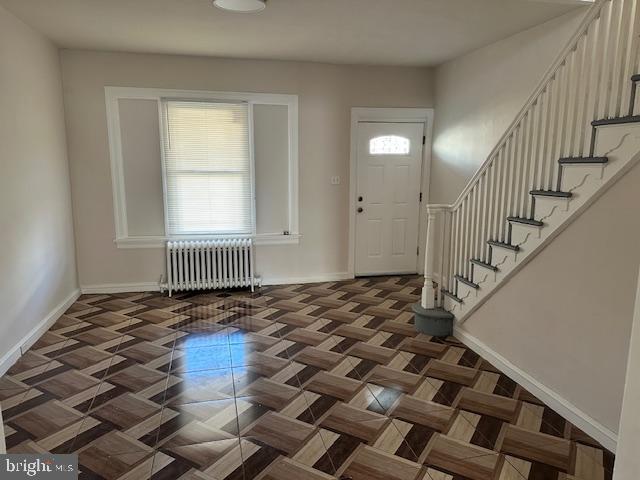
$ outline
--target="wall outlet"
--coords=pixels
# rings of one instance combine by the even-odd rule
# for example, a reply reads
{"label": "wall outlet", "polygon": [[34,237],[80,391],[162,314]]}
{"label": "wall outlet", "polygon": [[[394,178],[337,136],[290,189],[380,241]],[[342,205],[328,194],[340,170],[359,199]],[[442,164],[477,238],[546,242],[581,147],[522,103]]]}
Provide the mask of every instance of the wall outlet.
{"label": "wall outlet", "polygon": [[340,177],[338,176],[332,176],[330,180],[331,181],[331,185],[340,185],[341,181]]}

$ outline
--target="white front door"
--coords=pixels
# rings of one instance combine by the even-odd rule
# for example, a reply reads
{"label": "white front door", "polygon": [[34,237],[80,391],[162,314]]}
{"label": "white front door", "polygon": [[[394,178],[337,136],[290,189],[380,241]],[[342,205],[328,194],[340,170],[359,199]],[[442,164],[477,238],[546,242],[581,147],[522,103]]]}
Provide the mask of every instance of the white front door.
{"label": "white front door", "polygon": [[417,272],[420,191],[424,125],[420,123],[372,123],[362,122],[358,124],[357,163],[355,266],[356,275],[411,273]]}

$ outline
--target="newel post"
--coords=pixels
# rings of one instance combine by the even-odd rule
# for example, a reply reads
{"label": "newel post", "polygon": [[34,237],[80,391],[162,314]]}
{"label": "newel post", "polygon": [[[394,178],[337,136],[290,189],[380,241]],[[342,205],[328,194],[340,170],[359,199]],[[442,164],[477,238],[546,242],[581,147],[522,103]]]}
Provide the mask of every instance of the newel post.
{"label": "newel post", "polygon": [[422,308],[427,309],[431,309],[435,307],[435,297],[436,291],[434,287],[434,265],[435,251],[436,219],[436,210],[429,205],[427,208],[427,227],[426,244],[425,257],[424,284],[422,289],[421,304]]}
{"label": "newel post", "polygon": [[448,276],[446,272],[447,261],[447,247],[450,236],[448,230],[451,226],[451,205],[427,205],[427,228],[425,258],[424,284],[422,289],[421,302],[414,304],[412,308],[415,315],[415,327],[417,331],[431,336],[444,337],[452,335],[454,316],[436,305],[436,295],[438,287],[444,287]]}

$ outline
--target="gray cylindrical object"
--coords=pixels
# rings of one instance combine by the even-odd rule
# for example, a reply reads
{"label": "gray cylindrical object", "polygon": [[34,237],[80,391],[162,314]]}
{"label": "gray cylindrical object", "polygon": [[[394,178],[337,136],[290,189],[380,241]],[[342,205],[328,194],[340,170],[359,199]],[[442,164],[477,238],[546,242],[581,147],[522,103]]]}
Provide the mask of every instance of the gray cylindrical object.
{"label": "gray cylindrical object", "polygon": [[440,337],[446,337],[452,335],[453,331],[453,322],[454,316],[450,313],[442,309],[437,308],[433,309],[425,309],[418,303],[412,306],[415,316],[415,327],[417,331],[431,336]]}

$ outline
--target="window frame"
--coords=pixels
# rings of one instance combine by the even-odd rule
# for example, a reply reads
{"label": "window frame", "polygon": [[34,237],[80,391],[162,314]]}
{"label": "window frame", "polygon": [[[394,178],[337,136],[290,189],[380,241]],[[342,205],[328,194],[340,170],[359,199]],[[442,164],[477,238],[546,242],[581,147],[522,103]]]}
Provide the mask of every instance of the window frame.
{"label": "window frame", "polygon": [[[253,103],[245,101],[223,101],[209,98],[209,99],[162,97],[158,103],[159,109],[159,117],[161,148],[161,154],[164,213],[165,235],[167,239],[190,239],[194,240],[203,239],[211,239],[255,237],[256,233],[255,156]],[[169,213],[167,179],[167,170],[165,144],[168,133],[168,126],[166,123],[166,116],[163,110],[164,105],[171,101],[210,103],[242,104],[247,106],[247,133],[248,139],[249,161],[250,204],[250,233],[237,233],[229,232],[198,234],[173,234],[169,232]]]}
{"label": "window frame", "polygon": [[[115,231],[114,242],[118,248],[137,249],[165,248],[167,240],[194,240],[208,238],[253,238],[255,245],[287,245],[298,244],[301,236],[299,229],[299,112],[297,95],[222,91],[185,90],[135,87],[121,87],[105,86],[106,114],[111,172]],[[288,230],[281,232],[263,232],[250,235],[178,235],[166,236],[166,218],[165,221],[165,235],[129,235],[128,225],[119,111],[119,100],[153,100],[157,102],[159,115],[161,114],[161,102],[162,98],[185,99],[225,102],[248,102],[253,110],[253,105],[287,106],[288,115],[288,216]],[[256,222],[256,208],[253,206],[254,226]],[[253,116],[249,126],[253,133]],[[160,116],[159,125],[162,129],[162,121]],[[255,179],[253,196],[255,201]],[[162,169],[164,176],[164,165]]]}

